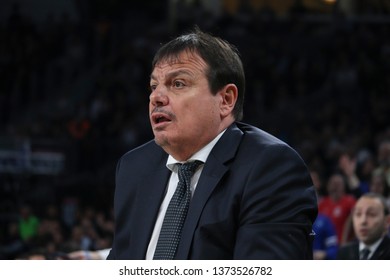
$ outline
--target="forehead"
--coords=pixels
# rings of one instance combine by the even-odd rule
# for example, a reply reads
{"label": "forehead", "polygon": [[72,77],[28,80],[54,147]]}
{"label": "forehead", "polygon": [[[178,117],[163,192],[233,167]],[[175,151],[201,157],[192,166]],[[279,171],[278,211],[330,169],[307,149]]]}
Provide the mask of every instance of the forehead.
{"label": "forehead", "polygon": [[344,182],[344,180],[342,176],[340,175],[334,175],[330,178],[329,183],[332,184],[343,184]]}
{"label": "forehead", "polygon": [[153,69],[153,73],[164,71],[168,71],[174,69],[188,68],[189,70],[203,72],[207,69],[207,64],[200,55],[194,52],[187,50],[181,52],[178,54],[173,54],[164,58],[157,62]]}
{"label": "forehead", "polygon": [[383,208],[382,204],[380,200],[376,198],[364,197],[362,197],[362,198],[358,200],[355,206],[356,209],[368,209],[366,208],[377,209],[382,210]]}

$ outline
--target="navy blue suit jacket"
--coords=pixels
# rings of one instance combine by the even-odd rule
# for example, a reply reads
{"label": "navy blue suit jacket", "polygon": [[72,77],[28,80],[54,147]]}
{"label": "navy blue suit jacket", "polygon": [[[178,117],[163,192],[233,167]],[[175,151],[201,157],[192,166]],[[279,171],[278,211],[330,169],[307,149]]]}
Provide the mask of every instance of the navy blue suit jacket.
{"label": "navy blue suit jacket", "polygon": [[[288,145],[260,129],[241,123],[234,123],[227,130],[213,148],[205,164],[190,206],[175,259],[312,259],[312,225],[317,215],[317,204],[315,192],[309,173],[301,157]],[[167,155],[153,140],[125,154],[120,160],[117,167],[114,206],[116,227],[113,244],[108,259],[144,259],[160,206],[165,194],[170,172],[166,167]]]}
{"label": "navy blue suit jacket", "polygon": [[[359,243],[358,241],[354,241],[342,246],[339,250],[338,255],[338,259],[341,260],[359,260],[360,258],[359,247]],[[386,235],[380,244],[371,257],[370,260],[390,260],[390,236]]]}

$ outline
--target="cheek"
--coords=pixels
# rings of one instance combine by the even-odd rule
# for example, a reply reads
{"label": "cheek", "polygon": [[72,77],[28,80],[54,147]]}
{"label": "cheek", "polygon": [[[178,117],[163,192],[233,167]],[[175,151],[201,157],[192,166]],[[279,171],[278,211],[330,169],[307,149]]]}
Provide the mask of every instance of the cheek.
{"label": "cheek", "polygon": [[359,225],[359,220],[357,218],[353,218],[353,224],[355,227]]}
{"label": "cheek", "polygon": [[386,228],[388,227],[388,222],[386,220],[380,219],[377,221],[377,224],[381,225],[381,227]]}
{"label": "cheek", "polygon": [[216,107],[211,104],[208,104],[208,106],[203,105],[201,110],[198,112],[198,116],[197,117],[201,123],[198,125],[205,127],[212,129],[213,129],[215,125],[218,125],[219,121],[219,113]]}
{"label": "cheek", "polygon": [[219,96],[213,96],[206,101],[202,104],[206,104],[206,106],[203,106],[203,109],[206,114],[208,114],[209,117],[215,119],[215,118],[219,118],[221,112],[220,111],[220,101],[218,97]]}
{"label": "cheek", "polygon": [[[180,113],[180,118],[183,122],[181,124],[186,126],[193,125],[197,127],[208,127],[212,125],[219,117],[219,112],[218,101],[215,96],[202,96],[200,99],[199,96],[194,97],[181,104],[181,110],[175,112],[178,116]],[[183,127],[183,129],[192,129],[189,127]]]}
{"label": "cheek", "polygon": [[380,221],[377,219],[368,219],[367,224],[370,226],[368,227],[375,228],[379,229],[377,228],[381,227],[381,221]]}

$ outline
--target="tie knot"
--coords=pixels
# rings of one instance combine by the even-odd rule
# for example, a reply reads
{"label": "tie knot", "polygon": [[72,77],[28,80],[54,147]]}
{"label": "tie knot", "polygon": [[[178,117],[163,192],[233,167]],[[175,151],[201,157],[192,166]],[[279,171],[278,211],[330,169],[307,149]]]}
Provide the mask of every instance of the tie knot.
{"label": "tie knot", "polygon": [[196,170],[202,163],[201,161],[191,161],[193,162],[188,162],[183,164],[179,164],[179,172],[178,170],[179,180],[181,181],[183,180],[189,185],[191,178],[195,172]]}
{"label": "tie knot", "polygon": [[370,250],[367,248],[365,248],[361,250],[360,255],[361,256],[360,259],[365,260],[367,260],[370,253]]}
{"label": "tie knot", "polygon": [[179,168],[179,172],[183,172],[191,175],[189,176],[192,176],[194,174],[196,170],[202,163],[201,161],[195,160],[197,161],[187,162],[183,164],[180,164]]}

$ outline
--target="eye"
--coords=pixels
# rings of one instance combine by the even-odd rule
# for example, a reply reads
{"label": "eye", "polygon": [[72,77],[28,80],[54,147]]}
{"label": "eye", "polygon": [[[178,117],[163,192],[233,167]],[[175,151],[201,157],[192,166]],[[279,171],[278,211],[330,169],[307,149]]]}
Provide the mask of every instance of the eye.
{"label": "eye", "polygon": [[378,213],[373,211],[369,211],[367,214],[367,216],[374,217],[378,216]]}
{"label": "eye", "polygon": [[353,213],[355,217],[360,217],[361,216],[361,212],[354,211],[356,212]]}
{"label": "eye", "polygon": [[153,92],[157,87],[157,85],[155,84],[151,84],[150,86],[150,90]]}
{"label": "eye", "polygon": [[184,82],[183,82],[180,80],[176,80],[174,81],[173,82],[173,87],[177,88],[181,88],[185,86]]}

